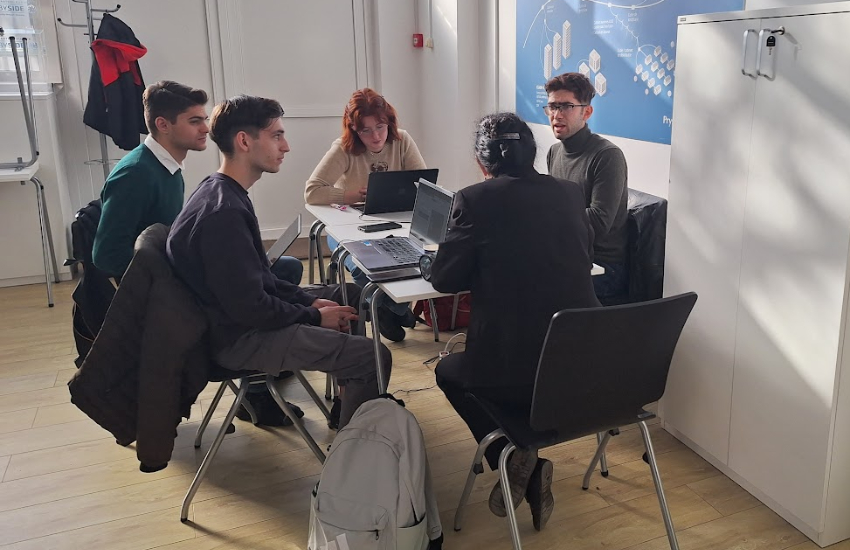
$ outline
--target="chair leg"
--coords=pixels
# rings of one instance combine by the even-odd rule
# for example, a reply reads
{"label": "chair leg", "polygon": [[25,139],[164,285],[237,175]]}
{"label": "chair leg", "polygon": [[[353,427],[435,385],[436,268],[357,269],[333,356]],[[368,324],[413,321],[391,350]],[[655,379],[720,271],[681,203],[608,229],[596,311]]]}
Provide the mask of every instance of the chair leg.
{"label": "chair leg", "polygon": [[456,512],[454,520],[454,530],[459,532],[462,528],[463,513],[474,484],[476,476],[484,471],[482,462],[486,449],[496,440],[505,436],[504,431],[499,428],[483,438],[476,451]]}
{"label": "chair leg", "polygon": [[649,432],[648,428],[644,421],[638,423],[641,432],[649,461],[649,464],[656,490],[671,550],[679,550],[678,542],[664,493]]}
{"label": "chair leg", "polygon": [[293,371],[295,376],[310,396],[325,417],[329,420],[330,418],[330,412],[323,401],[321,399],[312,386],[304,377],[300,371]]}
{"label": "chair leg", "polygon": [[332,377],[329,373],[326,376],[325,395],[325,399],[331,402],[334,396],[333,393],[333,385],[334,385]]}
{"label": "chair leg", "polygon": [[514,550],[521,550],[521,545],[516,517],[516,513],[512,505],[512,496],[510,490],[510,480],[508,474],[508,460],[511,454],[516,450],[516,445],[510,441],[500,454],[499,461],[499,468],[502,492],[504,501],[506,504],[505,508],[509,525]]}
{"label": "chair leg", "polygon": [[227,381],[221,383],[211,403],[202,420],[197,432],[194,444],[194,448],[200,448],[203,434],[211,419],[213,414],[215,411],[227,386]]}
{"label": "chair leg", "polygon": [[47,237],[48,251],[52,266],[53,280],[55,283],[59,283],[60,281],[52,233],[49,216],[49,210],[47,203],[46,195],[44,193],[44,187],[40,180],[36,177],[34,177],[35,182],[39,185],[42,192],[42,206],[44,217]]}
{"label": "chair leg", "polygon": [[434,337],[434,342],[439,342],[439,330],[438,323],[437,312],[435,304],[434,299],[429,299],[429,305],[431,312],[431,318],[433,327]]}
{"label": "chair leg", "polygon": [[[604,452],[600,458],[600,472],[603,477],[608,477],[609,473],[606,454]],[[597,444],[600,445],[604,436],[604,433],[597,433]]]}
{"label": "chair leg", "polygon": [[[50,269],[51,261],[49,256],[53,255],[52,250],[48,252],[52,242],[51,230],[45,219],[46,206],[44,200],[43,187],[38,179],[34,177],[29,180],[35,186],[41,238],[42,251],[46,284],[48,299],[48,306],[53,308],[54,304],[52,285],[53,279]],[[55,257],[53,261],[55,266]]]}
{"label": "chair leg", "polygon": [[243,378],[240,383],[240,387],[235,400],[228,412],[210,448],[204,458],[183,501],[181,509],[181,522],[186,522],[188,519],[188,510],[195,495],[207,473],[212,461],[217,453],[225,436],[228,426],[232,423],[239,405],[242,401],[247,391],[248,383],[247,379]]}
{"label": "chair leg", "polygon": [[[605,449],[611,437],[610,433],[605,432],[589,465],[582,482],[582,490],[588,490],[590,479],[597,463],[600,461],[602,456],[604,455]],[[599,434],[597,434],[598,438]]]}
{"label": "chair leg", "polygon": [[268,375],[266,379],[266,385],[277,404],[292,421],[296,429],[315,455],[322,465],[325,459],[325,456],[311,435],[306,430],[301,419],[297,417],[281,395],[276,385],[276,382],[273,376]]}
{"label": "chair leg", "polygon": [[[252,424],[256,425],[259,423],[258,416],[255,410],[252,406],[247,398],[242,400],[241,406],[244,407],[249,414]],[[234,395],[238,394],[239,389],[231,379],[225,382],[234,394]]]}

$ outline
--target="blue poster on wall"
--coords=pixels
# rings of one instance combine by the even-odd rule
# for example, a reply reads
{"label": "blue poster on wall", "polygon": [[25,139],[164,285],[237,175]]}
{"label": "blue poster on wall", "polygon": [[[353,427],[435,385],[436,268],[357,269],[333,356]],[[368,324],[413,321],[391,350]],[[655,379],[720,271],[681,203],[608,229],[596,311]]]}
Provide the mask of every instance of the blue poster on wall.
{"label": "blue poster on wall", "polygon": [[595,86],[598,96],[593,100],[594,112],[588,123],[594,132],[639,140],[666,144],[670,144],[675,77],[677,18],[681,15],[742,10],[745,0],[636,0],[633,4],[625,1],[575,0],[517,0],[516,101],[518,115],[529,122],[549,124],[542,108],[548,100],[543,86],[550,77],[567,72],[582,72]]}

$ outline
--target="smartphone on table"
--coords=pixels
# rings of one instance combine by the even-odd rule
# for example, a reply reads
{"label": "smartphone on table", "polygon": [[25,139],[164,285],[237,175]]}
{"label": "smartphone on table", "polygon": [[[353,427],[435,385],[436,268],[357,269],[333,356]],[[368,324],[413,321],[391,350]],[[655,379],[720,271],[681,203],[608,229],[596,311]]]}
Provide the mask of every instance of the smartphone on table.
{"label": "smartphone on table", "polygon": [[387,222],[381,223],[358,226],[358,229],[366,233],[376,232],[397,229],[403,227],[399,224],[394,222]]}

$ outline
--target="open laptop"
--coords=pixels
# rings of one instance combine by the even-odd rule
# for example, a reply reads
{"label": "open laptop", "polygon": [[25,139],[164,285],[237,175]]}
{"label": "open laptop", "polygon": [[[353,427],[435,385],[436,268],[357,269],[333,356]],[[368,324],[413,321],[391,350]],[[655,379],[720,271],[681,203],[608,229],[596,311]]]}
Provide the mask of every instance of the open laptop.
{"label": "open laptop", "polygon": [[436,184],[438,169],[374,172],[369,174],[365,204],[352,206],[367,215],[395,212],[409,212],[414,208],[417,192],[416,184],[421,178]]}
{"label": "open laptop", "polygon": [[280,258],[299,236],[301,232],[301,214],[300,213],[293,222],[282,234],[267,252],[267,256],[271,264],[273,264]]}
{"label": "open laptop", "polygon": [[409,237],[394,237],[370,240],[350,241],[343,244],[359,264],[368,272],[375,273],[387,270],[394,270],[418,266],[419,258],[423,255],[426,245],[438,244],[445,240],[454,198],[454,193],[439,187],[421,178],[419,182]]}

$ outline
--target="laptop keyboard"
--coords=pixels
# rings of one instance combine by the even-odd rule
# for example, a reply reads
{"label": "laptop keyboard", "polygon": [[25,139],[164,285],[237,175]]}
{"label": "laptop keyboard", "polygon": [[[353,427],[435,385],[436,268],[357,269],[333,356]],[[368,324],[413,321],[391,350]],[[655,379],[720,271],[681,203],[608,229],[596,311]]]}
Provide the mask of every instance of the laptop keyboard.
{"label": "laptop keyboard", "polygon": [[382,252],[390,256],[399,264],[417,264],[422,253],[406,239],[390,239],[373,240],[372,244]]}

